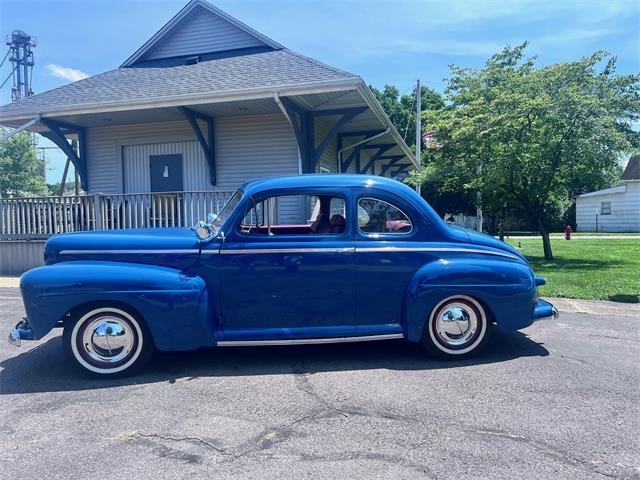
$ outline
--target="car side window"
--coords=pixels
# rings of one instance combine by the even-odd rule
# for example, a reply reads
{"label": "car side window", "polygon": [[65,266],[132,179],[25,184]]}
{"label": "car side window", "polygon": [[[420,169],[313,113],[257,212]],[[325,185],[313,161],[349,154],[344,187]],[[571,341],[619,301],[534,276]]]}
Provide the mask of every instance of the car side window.
{"label": "car side window", "polygon": [[345,201],[341,196],[329,194],[313,195],[290,195],[272,196],[258,202],[250,202],[240,225],[240,233],[244,235],[274,235],[278,236],[293,235],[338,235],[344,233],[346,229],[346,206]]}
{"label": "car side window", "polygon": [[374,198],[365,197],[358,200],[358,227],[360,231],[368,235],[381,234],[405,234],[409,233],[413,230],[413,226],[408,216],[397,207],[388,202]]}

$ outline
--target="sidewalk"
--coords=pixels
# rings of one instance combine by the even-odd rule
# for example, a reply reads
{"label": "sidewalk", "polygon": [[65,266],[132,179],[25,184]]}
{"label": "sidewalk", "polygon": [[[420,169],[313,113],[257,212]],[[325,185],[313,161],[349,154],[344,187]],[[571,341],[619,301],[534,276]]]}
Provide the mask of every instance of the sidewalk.
{"label": "sidewalk", "polygon": [[12,277],[0,276],[0,288],[18,288],[19,286],[19,277]]}
{"label": "sidewalk", "polygon": [[640,318],[640,304],[614,302],[610,301],[586,300],[558,298],[545,297],[545,299],[552,303],[560,312],[583,313],[598,315],[628,316]]}
{"label": "sidewalk", "polygon": [[[627,235],[621,234],[619,235],[613,234],[609,235],[575,235],[571,237],[571,241],[576,240],[583,240],[606,239],[619,239],[636,240],[640,241],[640,236],[636,235]],[[505,240],[511,240],[513,241],[521,239],[541,239],[542,237],[538,235],[512,235],[510,236],[505,236]],[[564,240],[564,235],[550,235],[550,239],[555,240],[561,239]]]}

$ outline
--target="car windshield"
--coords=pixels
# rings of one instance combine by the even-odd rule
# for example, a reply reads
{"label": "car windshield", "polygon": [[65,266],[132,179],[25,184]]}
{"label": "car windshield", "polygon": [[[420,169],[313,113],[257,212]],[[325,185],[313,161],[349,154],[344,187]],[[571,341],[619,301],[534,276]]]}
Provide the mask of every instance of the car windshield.
{"label": "car windshield", "polygon": [[230,216],[235,209],[239,203],[243,196],[243,192],[239,190],[236,190],[223,207],[214,220],[211,225],[214,231],[214,235],[218,233],[222,226]]}

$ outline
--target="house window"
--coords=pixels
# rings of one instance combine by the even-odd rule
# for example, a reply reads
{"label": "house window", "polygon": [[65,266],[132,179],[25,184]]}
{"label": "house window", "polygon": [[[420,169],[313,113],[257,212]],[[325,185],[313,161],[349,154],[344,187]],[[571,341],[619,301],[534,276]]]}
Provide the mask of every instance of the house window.
{"label": "house window", "polygon": [[601,215],[611,215],[611,202],[601,202]]}

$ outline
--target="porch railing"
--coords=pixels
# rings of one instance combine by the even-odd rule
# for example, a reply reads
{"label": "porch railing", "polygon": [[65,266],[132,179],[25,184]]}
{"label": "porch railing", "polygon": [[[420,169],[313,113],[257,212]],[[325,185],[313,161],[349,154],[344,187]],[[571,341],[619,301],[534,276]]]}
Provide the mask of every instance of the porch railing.
{"label": "porch railing", "polygon": [[107,230],[133,228],[192,226],[200,220],[205,220],[209,213],[218,213],[232,194],[231,189],[201,192],[175,192],[95,195],[55,197],[29,197],[0,199],[0,239],[34,239],[45,238],[58,233],[92,230]]}

